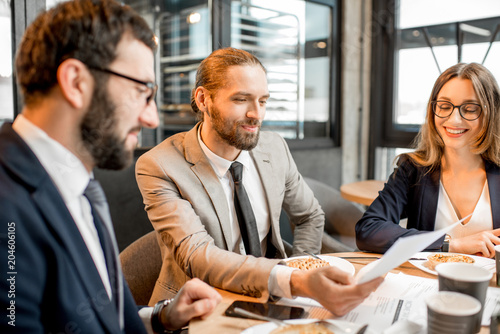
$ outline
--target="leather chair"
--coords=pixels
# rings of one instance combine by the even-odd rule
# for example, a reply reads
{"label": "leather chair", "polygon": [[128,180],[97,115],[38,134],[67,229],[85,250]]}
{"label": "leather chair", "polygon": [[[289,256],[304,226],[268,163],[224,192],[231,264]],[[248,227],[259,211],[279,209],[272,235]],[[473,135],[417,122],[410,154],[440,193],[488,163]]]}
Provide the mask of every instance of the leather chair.
{"label": "leather chair", "polygon": [[[349,252],[357,250],[355,238],[355,226],[357,222],[363,214],[363,211],[357,206],[341,197],[340,192],[336,189],[312,178],[304,177],[304,179],[311,189],[325,213],[325,225],[322,243],[321,253]],[[293,235],[293,228],[283,211],[280,224],[285,243],[285,249],[289,257],[292,251]]]}
{"label": "leather chair", "polygon": [[160,273],[162,262],[161,252],[158,242],[156,231],[152,231],[138,239],[128,246],[120,253],[120,257],[124,278],[127,282],[137,305],[148,305],[151,296],[157,279]]}
{"label": "leather chair", "polygon": [[137,184],[135,176],[135,163],[139,156],[148,150],[147,148],[142,148],[134,150],[134,163],[130,166],[123,170],[118,171],[110,170],[94,169],[94,176],[101,184],[105,193],[110,208],[110,212],[114,228],[119,250],[121,252],[129,245],[140,237],[153,230],[153,228],[144,209],[143,199]]}
{"label": "leather chair", "polygon": [[340,191],[311,178],[304,177],[304,179],[311,189],[325,213],[325,227],[322,242],[322,248],[321,253],[346,252],[357,250],[355,235],[355,226],[357,222],[363,215],[363,211],[357,206],[341,197]]}

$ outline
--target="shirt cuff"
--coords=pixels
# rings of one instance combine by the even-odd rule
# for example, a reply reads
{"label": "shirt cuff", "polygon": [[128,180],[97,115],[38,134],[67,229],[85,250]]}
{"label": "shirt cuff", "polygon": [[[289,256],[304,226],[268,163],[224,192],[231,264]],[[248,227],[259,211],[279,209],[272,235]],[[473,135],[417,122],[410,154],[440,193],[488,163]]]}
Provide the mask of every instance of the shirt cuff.
{"label": "shirt cuff", "polygon": [[285,298],[294,298],[291,293],[291,289],[290,280],[292,272],[300,269],[286,266],[282,265],[275,265],[271,272],[268,283],[269,293],[274,296]]}
{"label": "shirt cuff", "polygon": [[153,310],[153,307],[142,307],[138,312],[139,316],[141,319],[145,327],[148,334],[154,334],[151,323],[151,318]]}

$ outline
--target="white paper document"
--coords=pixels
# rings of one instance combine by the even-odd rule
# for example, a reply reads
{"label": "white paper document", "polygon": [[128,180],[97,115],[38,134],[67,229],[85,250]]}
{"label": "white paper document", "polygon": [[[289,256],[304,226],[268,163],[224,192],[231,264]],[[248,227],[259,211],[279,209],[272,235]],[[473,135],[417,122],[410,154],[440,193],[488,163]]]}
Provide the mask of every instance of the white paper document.
{"label": "white paper document", "polygon": [[361,269],[360,269],[355,278],[356,283],[361,284],[367,282],[384,275],[391,270],[405,262],[409,259],[416,253],[421,251],[466,219],[472,215],[472,214],[463,218],[457,222],[445,228],[438,230],[400,238],[389,248],[382,258],[367,265]]}

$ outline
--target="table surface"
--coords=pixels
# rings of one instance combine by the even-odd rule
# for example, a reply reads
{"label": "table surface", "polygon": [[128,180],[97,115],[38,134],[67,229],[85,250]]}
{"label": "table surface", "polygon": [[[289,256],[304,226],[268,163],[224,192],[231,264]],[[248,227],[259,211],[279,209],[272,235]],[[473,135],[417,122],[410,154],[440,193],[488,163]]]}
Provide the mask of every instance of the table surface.
{"label": "table surface", "polygon": [[[217,289],[222,296],[222,300],[213,313],[204,320],[192,320],[189,325],[189,334],[238,334],[247,328],[263,323],[262,321],[224,316],[225,311],[233,301],[238,300],[258,302],[258,299],[233,293],[223,290]],[[436,276],[418,269],[408,262],[406,262],[390,271],[395,274],[402,273],[421,277],[437,279]],[[380,257],[380,254],[356,252],[350,253],[335,253],[330,255],[341,257],[346,256]],[[360,259],[345,259],[352,263],[356,270],[356,274],[363,266],[373,261]],[[318,312],[311,311],[309,313],[327,315],[327,319],[331,313],[327,312],[322,308],[317,308],[322,310]],[[479,334],[484,334],[489,333],[489,328],[483,326]],[[489,286],[496,286],[496,278],[494,274]],[[320,316],[314,318],[322,318]]]}
{"label": "table surface", "polygon": [[376,180],[367,180],[345,184],[340,187],[340,192],[342,197],[350,201],[369,206],[378,195],[378,192],[383,189],[384,181]]}

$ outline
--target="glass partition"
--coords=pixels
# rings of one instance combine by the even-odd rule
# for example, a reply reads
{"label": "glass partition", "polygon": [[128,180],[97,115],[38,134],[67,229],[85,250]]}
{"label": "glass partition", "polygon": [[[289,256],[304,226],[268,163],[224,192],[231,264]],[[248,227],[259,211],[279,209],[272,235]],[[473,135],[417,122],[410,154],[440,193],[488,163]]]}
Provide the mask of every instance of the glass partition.
{"label": "glass partition", "polygon": [[396,148],[410,147],[424,120],[429,97],[435,81],[442,71],[459,62],[469,62],[483,63],[500,82],[500,5],[499,0],[401,0],[395,1],[373,0],[372,82],[380,83],[371,87],[371,118],[372,122],[370,147],[369,176],[384,179],[392,169],[393,160],[397,153]]}
{"label": "glass partition", "polygon": [[142,130],[142,146],[153,146],[172,134],[190,129],[197,122],[190,105],[190,95],[195,82],[195,73],[200,62],[216,48],[230,46],[243,49],[257,55],[267,69],[271,97],[268,102],[263,128],[278,132],[287,139],[332,138],[336,121],[337,101],[334,87],[337,76],[333,53],[336,48],[333,44],[334,25],[333,20],[336,1],[332,0],[315,1],[295,0],[171,0],[165,1],[125,0],[126,4],[130,5],[148,21],[158,37],[159,48],[156,57],[156,73],[159,89],[156,99],[160,116],[160,125],[153,136],[150,130]]}
{"label": "glass partition", "polygon": [[299,0],[276,0],[271,2],[263,0],[248,0],[246,1],[232,1],[231,14],[231,45],[251,52],[257,55],[267,69],[269,88],[271,97],[268,101],[264,128],[278,132],[286,138],[293,139],[330,136],[330,123],[331,60],[332,38],[331,7]]}
{"label": "glass partition", "polygon": [[200,62],[212,52],[212,35],[211,31],[212,23],[212,15],[208,0],[187,0],[179,1],[175,0],[165,1],[126,0],[125,2],[141,14],[151,26],[158,39],[158,48],[155,56],[156,78],[159,87],[156,99],[160,120],[160,124],[156,130],[146,129],[141,130],[141,146],[154,146],[167,137],[176,133],[189,130],[196,122],[196,117],[190,107],[190,95],[195,83],[196,70]]}
{"label": "glass partition", "polygon": [[160,115],[160,131],[158,135],[158,142],[175,133],[188,130],[196,123],[195,115],[191,109],[190,101],[191,91],[195,83],[196,70],[200,62],[211,53],[211,47],[210,18],[211,14],[208,5],[208,1],[199,1],[195,5],[186,7],[180,6],[160,14],[157,19],[155,29],[159,39],[159,53],[157,59],[158,78],[160,88],[157,102]]}
{"label": "glass partition", "polygon": [[473,62],[482,63],[500,80],[500,62],[498,62],[500,50],[500,2],[495,0],[481,0],[472,2],[465,0],[426,0],[420,1],[400,0],[398,13],[396,63],[396,74],[394,90],[396,100],[393,121],[397,125],[423,124],[426,106],[433,84],[440,73],[449,67],[459,62]]}

